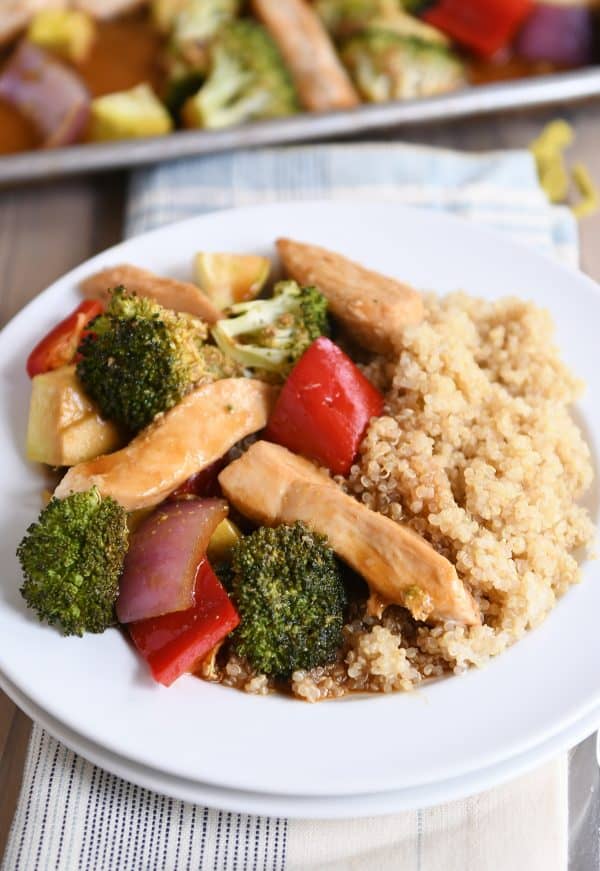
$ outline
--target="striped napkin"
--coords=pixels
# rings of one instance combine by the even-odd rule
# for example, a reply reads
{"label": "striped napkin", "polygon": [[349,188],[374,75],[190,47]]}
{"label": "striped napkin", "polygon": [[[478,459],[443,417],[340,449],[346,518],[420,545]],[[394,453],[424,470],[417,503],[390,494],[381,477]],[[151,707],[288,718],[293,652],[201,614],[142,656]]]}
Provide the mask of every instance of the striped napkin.
{"label": "striped napkin", "polygon": [[[153,869],[186,869],[302,871],[348,871],[352,869],[412,869],[419,871],[561,871],[567,868],[568,812],[567,760],[564,755],[523,778],[475,797],[434,808],[375,819],[327,822],[275,819],[229,813],[191,805],[145,790],[94,767],[34,724],[19,801],[2,867],[3,871],[34,871],[38,869],[112,871],[149,871]],[[263,202],[316,198],[384,200],[448,211],[486,224],[576,265],[578,249],[576,224],[567,209],[550,207],[538,184],[533,160],[527,152],[505,152],[473,156],[413,146],[368,144],[303,147],[221,155],[141,170],[132,176],[126,229],[129,236],[172,221],[216,209]]]}

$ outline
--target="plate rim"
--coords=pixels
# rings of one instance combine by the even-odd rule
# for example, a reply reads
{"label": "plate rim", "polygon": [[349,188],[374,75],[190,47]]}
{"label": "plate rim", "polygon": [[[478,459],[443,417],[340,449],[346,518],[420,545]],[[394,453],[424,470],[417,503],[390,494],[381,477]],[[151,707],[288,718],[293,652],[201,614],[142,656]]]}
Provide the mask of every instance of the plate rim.
{"label": "plate rim", "polygon": [[583,741],[600,728],[600,706],[565,729],[526,752],[481,770],[446,781],[428,783],[416,788],[410,787],[400,790],[388,790],[372,794],[341,796],[299,796],[263,793],[231,789],[171,775],[120,756],[82,736],[39,708],[0,674],[0,687],[23,712],[71,751],[111,774],[145,789],[181,801],[194,803],[230,813],[266,815],[295,820],[345,820],[380,816],[435,807],[498,788],[530,772]]}

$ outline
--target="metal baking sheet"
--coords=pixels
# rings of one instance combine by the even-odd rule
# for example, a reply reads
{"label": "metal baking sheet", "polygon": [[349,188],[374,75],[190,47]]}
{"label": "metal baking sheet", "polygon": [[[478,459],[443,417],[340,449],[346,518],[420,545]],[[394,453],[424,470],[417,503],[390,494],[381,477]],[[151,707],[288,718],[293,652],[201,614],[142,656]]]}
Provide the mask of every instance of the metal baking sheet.
{"label": "metal baking sheet", "polygon": [[345,136],[407,125],[429,123],[470,116],[489,114],[499,111],[572,102],[600,95],[600,66],[581,71],[557,73],[542,77],[473,87],[437,98],[367,105],[352,110],[318,115],[305,113],[286,118],[216,131],[180,131],[164,137],[108,143],[79,145],[61,149],[30,151],[0,158],[0,186],[104,170],[135,166],[240,148],[322,139],[326,137]]}

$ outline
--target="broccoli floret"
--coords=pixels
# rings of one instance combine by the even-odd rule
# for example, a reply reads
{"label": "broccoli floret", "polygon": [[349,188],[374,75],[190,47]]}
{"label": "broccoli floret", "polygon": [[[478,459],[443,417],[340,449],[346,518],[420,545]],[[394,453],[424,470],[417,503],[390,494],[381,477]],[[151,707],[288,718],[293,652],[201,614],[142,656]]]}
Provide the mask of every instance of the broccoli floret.
{"label": "broccoli floret", "polygon": [[371,102],[383,102],[396,99],[409,99],[436,95],[455,89],[464,82],[464,70],[460,59],[445,45],[429,42],[389,30],[370,28],[346,41],[339,52],[343,62],[349,71],[363,97]]}
{"label": "broccoli floret", "polygon": [[[180,0],[176,0],[175,4],[171,3],[170,8],[156,9],[157,15],[162,16],[161,29],[170,30],[170,38],[163,59],[170,82],[185,80],[191,86],[194,77],[198,78],[199,73],[204,78],[210,66],[210,52],[212,42],[221,29],[239,14],[240,0]],[[202,81],[198,81],[197,86],[186,95],[190,98],[201,87]]]}
{"label": "broccoli floret", "polygon": [[[407,0],[316,0],[315,8],[333,37],[339,42],[367,29],[374,29],[390,31],[406,37],[412,37],[431,44],[449,45],[449,40],[443,33],[412,14],[407,5]],[[428,0],[417,0],[421,5]]]}
{"label": "broccoli floret", "polygon": [[203,322],[189,315],[175,313],[148,299],[130,294],[122,287],[114,291],[107,311],[93,321],[79,349],[80,359],[77,365],[77,373],[87,393],[98,405],[103,416],[119,424],[130,434],[134,434],[150,423],[156,415],[171,408],[195,385],[234,374],[235,366],[216,347],[206,344],[207,328]]}
{"label": "broccoli floret", "polygon": [[181,9],[175,13],[172,25],[172,36],[174,41],[178,46],[182,43],[193,42],[197,44],[205,44],[213,38],[223,26],[233,20],[240,11],[240,0],[188,0]]}
{"label": "broccoli floret", "polygon": [[345,38],[358,32],[369,26],[377,19],[384,19],[394,16],[403,9],[403,3],[399,0],[316,0],[315,9],[332,35],[337,39]]}
{"label": "broccoli floret", "polygon": [[207,38],[213,35],[222,24],[234,17],[240,12],[241,0],[151,0],[150,9],[153,23],[164,35],[171,32],[180,33],[191,38]]}
{"label": "broccoli floret", "polygon": [[252,666],[262,673],[285,677],[300,669],[308,669],[334,661],[341,645],[346,595],[339,565],[324,536],[313,533],[301,522],[290,526],[284,525],[273,528],[261,528],[241,540],[234,548],[231,571],[232,595],[240,612],[241,622],[234,636],[234,644],[238,653],[248,659]]}
{"label": "broccoli floret", "polygon": [[20,591],[28,606],[37,612],[40,621],[59,626],[65,635],[81,635],[85,632],[100,633],[115,622],[114,607],[118,592],[118,585],[128,544],[127,516],[125,510],[111,498],[102,498],[96,487],[85,492],[72,494],[64,499],[52,499],[40,514],[37,522],[30,525],[16,552],[25,578]]}
{"label": "broccoli floret", "polygon": [[276,45],[262,25],[249,20],[238,20],[224,27],[211,45],[209,74],[206,82],[199,92],[186,103],[183,112],[184,121],[189,127],[221,128],[254,120],[284,116],[297,112],[299,107],[292,81]]}
{"label": "broccoli floret", "polygon": [[172,117],[175,121],[179,121],[181,116],[181,112],[188,99],[197,93],[203,82],[203,77],[201,73],[191,71],[184,69],[174,73],[167,83],[164,94],[164,101],[167,108]]}
{"label": "broccoli floret", "polygon": [[213,337],[223,352],[244,367],[274,373],[284,378],[297,360],[312,342],[320,336],[328,333],[327,299],[315,287],[301,287],[294,281],[284,281],[277,284],[272,298],[239,303],[228,308],[228,317],[220,320],[212,330]]}

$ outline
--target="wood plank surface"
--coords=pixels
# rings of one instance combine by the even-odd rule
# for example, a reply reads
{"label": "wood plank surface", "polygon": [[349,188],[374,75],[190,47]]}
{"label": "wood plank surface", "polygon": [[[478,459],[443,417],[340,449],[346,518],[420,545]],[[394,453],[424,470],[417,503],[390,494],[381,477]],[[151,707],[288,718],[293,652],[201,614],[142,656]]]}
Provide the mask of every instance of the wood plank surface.
{"label": "wood plank surface", "polygon": [[[95,253],[120,239],[127,177],[123,174],[112,174],[44,185],[0,191],[0,326],[7,322],[21,307],[61,274]],[[502,116],[392,132],[386,138],[473,151],[524,147],[535,137],[546,122],[557,116],[557,111],[544,111],[506,114]],[[19,791],[30,726],[29,719],[0,691],[0,856],[2,856]],[[569,156],[570,161],[583,161],[600,184],[600,104],[596,101],[559,113],[574,125],[577,138]],[[581,222],[582,266],[595,280],[600,280],[600,215]]]}
{"label": "wood plank surface", "polygon": [[[4,324],[31,299],[59,276],[94,254],[118,241],[121,237],[122,213],[126,182],[124,174],[76,180],[44,186],[33,186],[0,192],[0,326]],[[3,853],[19,792],[23,767],[31,725],[29,720],[0,690],[0,857]]]}

